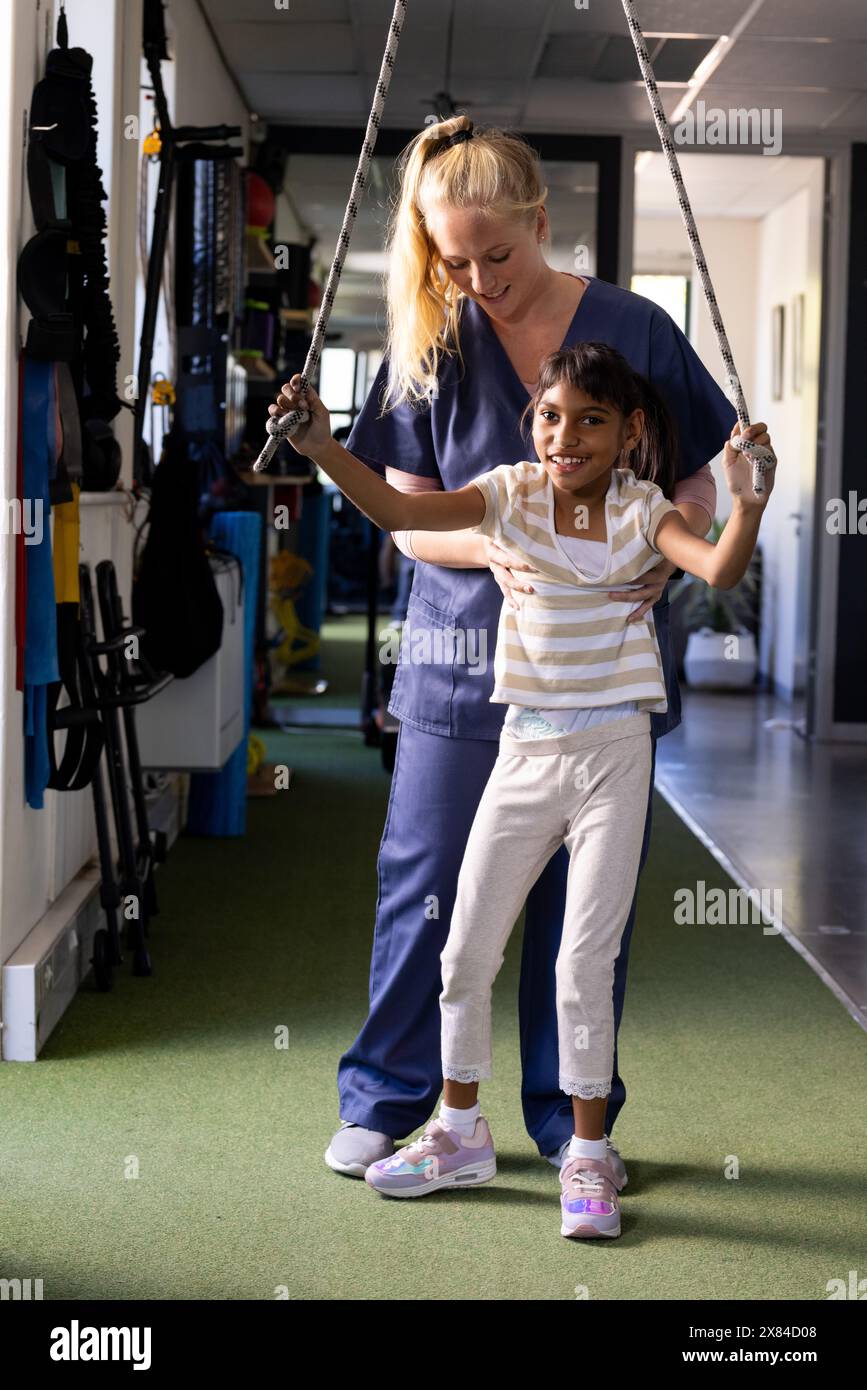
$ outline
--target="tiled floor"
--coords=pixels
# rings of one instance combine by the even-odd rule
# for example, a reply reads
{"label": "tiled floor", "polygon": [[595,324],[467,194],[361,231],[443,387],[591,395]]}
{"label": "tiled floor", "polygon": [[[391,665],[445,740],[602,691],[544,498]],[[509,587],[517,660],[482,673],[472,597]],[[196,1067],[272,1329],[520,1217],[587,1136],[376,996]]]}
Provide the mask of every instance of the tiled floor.
{"label": "tiled floor", "polygon": [[857,1021],[867,1030],[867,744],[818,744],[804,739],[793,725],[804,712],[766,693],[722,694],[682,690],[684,723],[658,742],[656,788],[700,837],[741,887],[781,892],[781,925],[792,946],[804,955]]}

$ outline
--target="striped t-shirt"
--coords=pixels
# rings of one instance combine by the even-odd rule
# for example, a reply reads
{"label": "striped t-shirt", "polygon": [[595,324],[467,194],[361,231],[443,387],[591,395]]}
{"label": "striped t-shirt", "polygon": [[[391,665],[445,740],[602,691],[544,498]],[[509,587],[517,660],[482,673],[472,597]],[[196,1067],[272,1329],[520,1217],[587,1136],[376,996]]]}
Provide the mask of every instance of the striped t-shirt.
{"label": "striped t-shirt", "polygon": [[593,707],[633,700],[641,710],[663,713],[667,710],[666,690],[651,608],[641,620],[626,623],[636,603],[605,598],[608,592],[636,586],[642,575],[659,563],[660,553],[653,546],[657,525],[667,512],[677,510],[655,483],[637,479],[631,469],[613,469],[604,504],[607,538],[606,563],[596,578],[581,573],[554,530],[554,487],[541,463],[524,461],[495,468],[473,480],[486,500],[485,518],[473,529],[514,551],[533,567],[522,574],[536,592],[520,595],[518,612],[502,604],[494,664],[495,685],[490,702],[563,709]]}

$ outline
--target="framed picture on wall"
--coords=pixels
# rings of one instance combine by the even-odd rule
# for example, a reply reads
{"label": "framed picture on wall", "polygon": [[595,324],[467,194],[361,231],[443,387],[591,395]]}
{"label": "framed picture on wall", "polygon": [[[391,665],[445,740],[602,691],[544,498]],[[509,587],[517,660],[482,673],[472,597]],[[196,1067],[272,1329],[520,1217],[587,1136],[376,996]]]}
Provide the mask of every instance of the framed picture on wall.
{"label": "framed picture on wall", "polygon": [[805,294],[797,294],[792,301],[792,389],[795,394],[801,394],[803,379],[803,352],[804,330]]}
{"label": "framed picture on wall", "polygon": [[783,305],[773,306],[772,315],[772,399],[776,401],[783,399],[783,382],[785,309]]}

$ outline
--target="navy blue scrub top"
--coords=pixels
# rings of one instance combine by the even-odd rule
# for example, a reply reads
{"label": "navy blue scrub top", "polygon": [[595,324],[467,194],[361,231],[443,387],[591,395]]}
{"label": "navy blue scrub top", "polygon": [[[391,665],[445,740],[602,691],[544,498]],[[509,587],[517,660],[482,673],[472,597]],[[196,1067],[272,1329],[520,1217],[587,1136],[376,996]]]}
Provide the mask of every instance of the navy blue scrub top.
{"label": "navy blue scrub top", "polygon": [[[459,334],[466,370],[454,355],[441,359],[437,396],[430,405],[414,406],[404,403],[380,416],[388,364],[385,358],[346,443],[347,450],[384,477],[386,466],[440,482],[446,491],[460,488],[488,469],[537,457],[531,438],[522,438],[517,423],[530,398],[483,310],[472,298],[463,298]],[[405,656],[427,651],[432,659],[424,665],[401,657],[389,706],[392,715],[420,730],[451,737],[499,740],[507,706],[492,703],[494,650],[503,596],[489,569],[459,569],[417,562],[404,632]],[[562,345],[602,340],[622,353],[634,368],[656,385],[675,417],[681,439],[680,478],[691,476],[721,451],[737,418],[736,412],[669,315],[652,301],[594,277],[589,280]],[[680,724],[680,696],[671,650],[667,588],[653,610],[667,690],[668,711],[651,715],[652,731],[658,738]],[[473,634],[465,647],[437,629],[468,631]],[[485,630],[486,649],[479,646],[479,631]]]}

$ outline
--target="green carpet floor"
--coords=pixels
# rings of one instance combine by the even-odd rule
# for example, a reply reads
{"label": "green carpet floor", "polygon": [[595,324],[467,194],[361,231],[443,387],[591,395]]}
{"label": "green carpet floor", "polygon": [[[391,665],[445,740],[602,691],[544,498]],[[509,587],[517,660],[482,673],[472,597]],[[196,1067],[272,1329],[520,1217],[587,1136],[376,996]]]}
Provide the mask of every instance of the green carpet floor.
{"label": "green carpet floor", "polygon": [[[320,658],[320,667],[316,672],[306,671],[299,672],[307,681],[321,675],[327,678],[328,688],[324,694],[313,697],[293,695],[274,697],[270,703],[276,708],[291,706],[313,711],[319,708],[326,710],[338,709],[347,711],[348,719],[354,719],[359,714],[362,689],[362,674],[367,626],[366,615],[354,614],[326,620],[323,630],[323,648]],[[386,643],[395,640],[387,635],[395,630],[388,612],[380,612],[377,617],[375,628],[377,652]]]}
{"label": "green carpet floor", "polygon": [[[592,1299],[825,1299],[827,1280],[867,1274],[865,1207],[867,1071],[864,1034],[788,944],[753,927],[681,927],[672,923],[673,891],[698,880],[729,886],[716,863],[657,796],[652,851],[643,879],[620,1049],[630,1098],[615,1131],[629,1170],[619,1241],[573,1243],[560,1238],[557,1173],[539,1158],[521,1123],[516,1008],[520,931],[513,936],[495,991],[494,1079],[482,1092],[498,1151],[497,1179],[479,1189],[396,1203],[326,1169],[321,1156],[337,1123],[336,1062],[365,1016],[376,880],[375,859],[389,789],[377,755],[352,731],[268,734],[269,754],[295,769],[290,790],[249,804],[249,831],[243,840],[180,839],[157,877],[162,911],[151,930],[156,973],[147,981],[120,971],[111,995],[82,990],[36,1065],[0,1065],[3,1176],[0,1185],[0,1277],[43,1278],[45,1298],[273,1299],[283,1287],[292,1299],[572,1300],[584,1289]],[[740,1166],[736,1181],[723,1176],[732,1155]]]}

